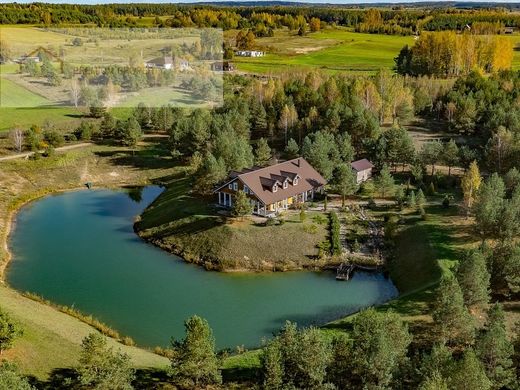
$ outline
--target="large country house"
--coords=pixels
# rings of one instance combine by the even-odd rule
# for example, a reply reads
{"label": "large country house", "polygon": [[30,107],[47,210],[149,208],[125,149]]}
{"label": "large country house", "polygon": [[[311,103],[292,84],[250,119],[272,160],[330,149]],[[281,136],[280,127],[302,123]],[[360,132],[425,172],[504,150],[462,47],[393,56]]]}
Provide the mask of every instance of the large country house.
{"label": "large country house", "polygon": [[232,207],[237,191],[244,191],[252,202],[254,214],[265,216],[272,215],[303,202],[313,199],[316,193],[321,193],[326,183],[325,179],[302,157],[266,167],[253,167],[237,172],[231,172],[228,180],[214,191],[217,195],[219,205],[225,207]]}

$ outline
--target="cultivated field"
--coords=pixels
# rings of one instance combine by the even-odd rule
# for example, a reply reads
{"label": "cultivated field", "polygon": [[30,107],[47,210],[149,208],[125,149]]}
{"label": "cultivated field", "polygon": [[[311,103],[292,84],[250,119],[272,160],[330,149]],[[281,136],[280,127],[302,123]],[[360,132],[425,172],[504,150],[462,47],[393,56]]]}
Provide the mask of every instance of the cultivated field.
{"label": "cultivated field", "polygon": [[[295,67],[308,68],[319,68],[331,71],[348,71],[358,73],[372,73],[382,68],[393,68],[394,60],[404,45],[414,45],[414,38],[410,36],[372,34],[356,33],[348,28],[327,28],[321,31],[303,36],[298,36],[296,32],[291,32],[287,30],[276,30],[273,37],[258,38],[256,41],[258,48],[267,52],[264,57],[254,58],[235,57],[233,61],[240,71],[256,73],[273,73],[282,72]],[[520,33],[506,37],[511,40],[516,48],[513,61],[513,69],[520,69]],[[226,40],[234,46],[234,37],[238,31],[227,31],[225,35]]]}

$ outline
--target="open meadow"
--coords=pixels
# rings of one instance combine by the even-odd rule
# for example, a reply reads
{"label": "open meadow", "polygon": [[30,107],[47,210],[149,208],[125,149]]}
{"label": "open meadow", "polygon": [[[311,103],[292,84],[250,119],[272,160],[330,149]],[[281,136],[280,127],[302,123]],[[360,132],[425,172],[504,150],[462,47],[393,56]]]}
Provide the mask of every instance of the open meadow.
{"label": "open meadow", "polygon": [[[392,69],[394,65],[394,59],[405,45],[413,46],[415,40],[413,36],[406,36],[375,34],[357,33],[347,28],[337,27],[333,28],[329,27],[318,32],[300,36],[295,31],[283,30],[276,30],[273,37],[256,38],[256,45],[259,49],[267,52],[266,56],[255,58],[235,57],[233,61],[239,71],[255,73],[277,73],[298,67],[306,69],[317,68],[333,72],[340,71],[346,71],[356,73],[373,73],[382,68]],[[515,48],[513,63],[513,69],[520,69],[520,34],[505,36],[511,40]],[[228,42],[233,44],[237,31],[227,31],[224,36]]]}

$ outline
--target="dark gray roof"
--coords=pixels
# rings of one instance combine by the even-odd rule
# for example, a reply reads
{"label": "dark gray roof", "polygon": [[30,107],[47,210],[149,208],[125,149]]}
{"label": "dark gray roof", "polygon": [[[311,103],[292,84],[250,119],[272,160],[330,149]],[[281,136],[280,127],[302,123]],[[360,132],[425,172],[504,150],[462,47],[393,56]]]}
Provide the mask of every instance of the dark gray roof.
{"label": "dark gray roof", "polygon": [[351,164],[352,169],[353,169],[358,172],[373,168],[374,166],[369,160],[365,159],[361,159],[353,162]]}

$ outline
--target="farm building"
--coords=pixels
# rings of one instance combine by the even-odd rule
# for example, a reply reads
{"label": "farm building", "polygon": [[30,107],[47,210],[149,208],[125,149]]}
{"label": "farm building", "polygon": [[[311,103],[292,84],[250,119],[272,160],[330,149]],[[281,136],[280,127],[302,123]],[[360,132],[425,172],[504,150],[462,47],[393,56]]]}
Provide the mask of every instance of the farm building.
{"label": "farm building", "polygon": [[351,164],[352,169],[355,171],[357,184],[359,184],[368,180],[368,179],[372,177],[372,171],[374,166],[369,160],[365,159],[361,159],[353,162]]}
{"label": "farm building", "polygon": [[221,72],[233,71],[235,69],[233,64],[231,62],[227,61],[218,61],[211,64],[211,69],[212,71]]}
{"label": "farm building", "polygon": [[236,55],[240,57],[261,57],[265,55],[266,54],[262,51],[246,50],[239,50],[241,51],[236,51],[235,54]]}
{"label": "farm building", "polygon": [[173,68],[173,58],[170,56],[166,56],[162,57],[158,57],[145,62],[145,67],[148,68],[156,68],[169,70]]}
{"label": "farm building", "polygon": [[162,57],[158,57],[151,60],[145,62],[145,68],[153,68],[169,70],[174,69],[182,71],[190,70],[190,65],[188,61],[184,59],[177,57],[166,56]]}
{"label": "farm building", "polygon": [[228,180],[214,191],[217,196],[218,205],[225,207],[232,207],[236,194],[240,191],[244,191],[249,198],[253,206],[253,213],[262,216],[270,216],[314,198],[315,194],[323,192],[326,181],[303,157],[265,167],[254,167],[238,172],[234,171],[230,173]]}

